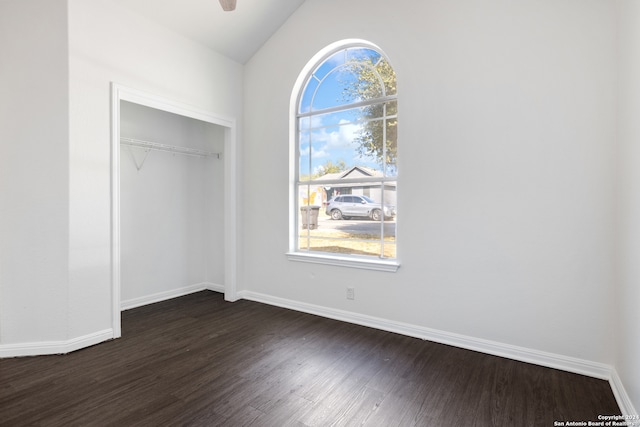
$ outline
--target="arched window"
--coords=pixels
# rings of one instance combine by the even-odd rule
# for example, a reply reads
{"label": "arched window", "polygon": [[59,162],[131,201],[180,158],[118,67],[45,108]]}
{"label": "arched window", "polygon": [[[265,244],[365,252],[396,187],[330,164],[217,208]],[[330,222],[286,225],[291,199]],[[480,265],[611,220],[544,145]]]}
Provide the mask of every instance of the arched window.
{"label": "arched window", "polygon": [[398,118],[396,75],[390,63],[380,49],[366,42],[351,41],[332,46],[312,60],[301,74],[292,99],[295,103],[293,164],[293,236],[290,255],[300,255],[321,263],[323,259],[358,267],[397,266],[397,242],[396,238],[398,157],[397,130]]}

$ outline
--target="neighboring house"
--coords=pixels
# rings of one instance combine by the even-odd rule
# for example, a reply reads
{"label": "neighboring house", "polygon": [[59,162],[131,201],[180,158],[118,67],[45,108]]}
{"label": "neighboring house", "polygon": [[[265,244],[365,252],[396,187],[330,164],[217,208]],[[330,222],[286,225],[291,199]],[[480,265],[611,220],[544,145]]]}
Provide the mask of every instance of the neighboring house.
{"label": "neighboring house", "polygon": [[[322,194],[322,203],[325,204],[333,197],[342,194],[364,195],[378,202],[382,201],[381,187],[379,183],[375,182],[364,182],[360,183],[351,181],[352,179],[361,177],[366,178],[370,178],[383,177],[382,172],[369,168],[360,166],[356,166],[345,171],[327,174],[315,179],[315,181],[331,181],[332,183],[322,187],[318,187]],[[396,182],[386,182],[384,189],[385,189],[384,200],[385,204],[396,205]],[[343,180],[349,179],[349,182],[341,183],[335,183],[335,180]]]}

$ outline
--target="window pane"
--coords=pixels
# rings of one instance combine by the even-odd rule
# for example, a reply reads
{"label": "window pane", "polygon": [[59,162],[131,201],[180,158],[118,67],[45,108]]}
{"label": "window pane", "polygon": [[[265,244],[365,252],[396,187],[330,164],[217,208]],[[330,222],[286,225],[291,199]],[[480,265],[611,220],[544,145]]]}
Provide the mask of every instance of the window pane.
{"label": "window pane", "polygon": [[325,192],[322,186],[310,183],[307,183],[298,185],[298,205],[300,208],[302,213],[306,214],[306,211],[302,212],[305,206],[320,206],[324,203],[325,197]]}
{"label": "window pane", "polygon": [[[395,74],[383,56],[373,49],[357,47],[340,50],[318,65],[309,77],[300,98],[298,122],[298,182],[296,186],[296,213],[297,218],[296,247],[298,251],[390,258],[396,258],[396,182],[369,181],[397,176],[397,101],[389,98],[395,96]],[[372,104],[355,108],[350,104],[362,101]],[[334,111],[321,114],[314,113],[329,108]],[[375,102],[380,97],[388,97],[382,102]]]}
{"label": "window pane", "polygon": [[335,53],[321,64],[314,72],[313,75],[319,80],[321,80],[328,75],[331,71],[345,63],[347,55],[347,53],[344,49]]}
{"label": "window pane", "polygon": [[[311,138],[314,142],[315,168],[332,158],[334,164],[338,161],[343,161],[347,170],[355,166],[376,170],[381,174],[386,169],[387,176],[397,176],[397,119],[393,118],[386,120],[386,146],[383,145],[383,122],[384,109],[382,105],[371,106],[349,109],[344,111],[328,113],[299,119],[301,129],[311,129]],[[396,102],[388,103],[388,108],[395,114]],[[324,161],[319,157],[324,156]]]}
{"label": "window pane", "polygon": [[318,174],[316,178],[326,173],[323,167],[329,160],[334,164],[344,164],[343,170],[349,170],[356,166],[362,169],[354,172],[350,179],[359,176],[382,176],[382,169],[381,160],[375,157],[375,153],[369,153],[369,124],[376,123],[378,128],[382,129],[382,121],[367,123],[368,125],[347,123],[340,125],[317,129],[311,132],[312,158],[312,174]]}
{"label": "window pane", "polygon": [[[364,186],[360,186],[352,188],[332,188],[328,189],[347,193],[353,191],[359,194],[336,196],[336,200],[344,204],[339,207],[345,210],[345,218],[351,215],[349,220],[333,220],[326,212],[325,207],[331,191],[320,185],[312,184],[302,184],[298,186],[299,204],[299,212],[297,249],[304,251],[321,252],[358,255],[395,257],[395,222],[392,217],[393,213],[389,210],[391,206],[390,202],[395,200],[395,187],[386,185],[384,195],[387,217],[384,222],[380,221],[372,221],[366,213],[371,210],[370,203],[379,203],[382,199],[382,183],[369,183]],[[362,195],[366,190],[372,196],[365,199]],[[306,206],[317,206],[315,212],[306,208]],[[380,241],[384,235],[384,244]],[[349,212],[345,209],[356,209]],[[356,205],[350,208],[349,204]],[[364,200],[367,204],[363,205]]]}
{"label": "window pane", "polygon": [[388,96],[397,94],[396,86],[396,78],[395,73],[392,68],[386,60],[382,58],[376,67],[376,70],[380,76],[383,81],[385,89],[385,95]]}
{"label": "window pane", "polygon": [[301,236],[297,244],[298,245],[296,249],[300,251],[309,251],[310,249],[310,240],[311,239],[307,238],[306,234],[301,234]]}
{"label": "window pane", "polygon": [[383,171],[382,162],[384,152],[383,137],[383,121],[378,120],[365,123],[360,130],[356,140],[354,141],[357,150],[358,156],[362,159],[361,162],[376,170],[381,172]]}
{"label": "window pane", "polygon": [[[302,113],[310,110],[307,108],[310,104],[313,110],[319,110],[347,104],[396,94],[396,81],[394,71],[384,59],[380,58],[379,54],[370,50],[358,50],[351,53],[347,62],[343,63],[342,54],[333,57],[340,58],[332,62],[324,63],[310,79],[305,90],[300,110]],[[311,96],[319,84],[315,98],[311,99]]]}
{"label": "window pane", "polygon": [[397,176],[397,119],[393,118],[386,121],[386,146],[385,169],[385,176]]}
{"label": "window pane", "polygon": [[384,182],[384,201],[385,205],[388,205],[396,209],[397,205],[397,183],[394,181]]}
{"label": "window pane", "polygon": [[384,257],[387,258],[397,258],[397,245],[394,243],[389,243],[385,242],[384,247]]}
{"label": "window pane", "polygon": [[381,57],[380,53],[368,48],[350,48],[347,53],[347,60],[351,62],[367,62],[372,64],[376,64],[380,61]]}
{"label": "window pane", "polygon": [[300,131],[299,134],[299,158],[298,162],[299,170],[299,180],[303,181],[311,179],[311,170],[310,159],[311,151],[310,132],[306,131]]}
{"label": "window pane", "polygon": [[386,103],[386,113],[387,117],[397,115],[397,101],[393,100],[395,101],[393,101]]}
{"label": "window pane", "polygon": [[344,74],[350,74],[352,78],[344,86],[344,97],[352,102],[358,102],[371,99],[379,98],[385,96],[383,83],[373,65],[368,63],[350,63],[345,66]]}
{"label": "window pane", "polygon": [[[361,165],[378,171],[385,176],[397,176],[397,119],[377,120],[364,123],[359,129],[353,141],[353,146],[359,158],[357,165]],[[386,130],[382,125],[386,123]],[[382,142],[385,140],[386,135],[386,144]]]}
{"label": "window pane", "polygon": [[[395,189],[392,191],[385,189],[385,193],[384,193],[386,210],[385,215],[390,215],[385,217],[382,234],[384,242],[384,249],[385,256],[395,258],[396,242],[396,232],[397,210],[395,202]],[[388,254],[388,250],[393,250],[393,256]]]}
{"label": "window pane", "polygon": [[351,98],[345,95],[345,91],[357,84],[357,76],[352,73],[351,67],[342,66],[326,75],[319,84],[319,87],[312,103],[312,110],[319,110],[334,107],[351,103]]}
{"label": "window pane", "polygon": [[312,102],[313,96],[317,87],[318,87],[319,81],[311,76],[308,80],[307,84],[304,90],[300,101],[299,112],[304,113],[310,111]]}
{"label": "window pane", "polygon": [[396,79],[394,71],[385,59],[381,58],[380,54],[370,49],[362,49],[358,48],[348,50],[346,63],[344,51],[338,52],[322,64],[309,78],[301,99],[299,111],[304,113],[313,109],[318,110],[360,101],[382,97],[396,94]]}
{"label": "window pane", "polygon": [[329,157],[330,151],[331,139],[336,137],[332,134],[326,134],[322,132],[315,132],[303,131],[299,133],[300,142],[299,157],[299,181],[305,181],[315,179],[327,173],[327,165],[332,164],[332,158]]}

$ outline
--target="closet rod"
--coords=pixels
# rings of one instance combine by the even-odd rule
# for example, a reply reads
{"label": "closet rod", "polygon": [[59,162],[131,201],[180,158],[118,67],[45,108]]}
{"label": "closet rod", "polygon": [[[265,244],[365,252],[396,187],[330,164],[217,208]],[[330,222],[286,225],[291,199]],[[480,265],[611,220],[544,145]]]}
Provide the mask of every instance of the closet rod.
{"label": "closet rod", "polygon": [[185,155],[199,157],[213,157],[220,158],[220,153],[216,152],[210,152],[202,150],[184,147],[175,146],[149,141],[141,140],[130,138],[120,137],[120,143],[122,144],[136,147],[162,151]]}

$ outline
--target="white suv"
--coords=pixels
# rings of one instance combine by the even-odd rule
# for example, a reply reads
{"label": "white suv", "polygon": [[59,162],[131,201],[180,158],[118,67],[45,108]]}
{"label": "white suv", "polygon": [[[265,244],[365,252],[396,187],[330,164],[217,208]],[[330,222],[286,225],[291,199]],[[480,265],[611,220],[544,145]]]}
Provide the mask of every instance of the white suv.
{"label": "white suv", "polygon": [[352,195],[340,195],[331,199],[327,205],[326,210],[326,214],[331,216],[333,220],[347,219],[354,217],[366,217],[376,221],[381,220],[381,214],[384,210],[384,215],[385,219],[391,219],[395,217],[396,213],[395,207],[385,205],[384,207],[379,203],[366,196]]}

